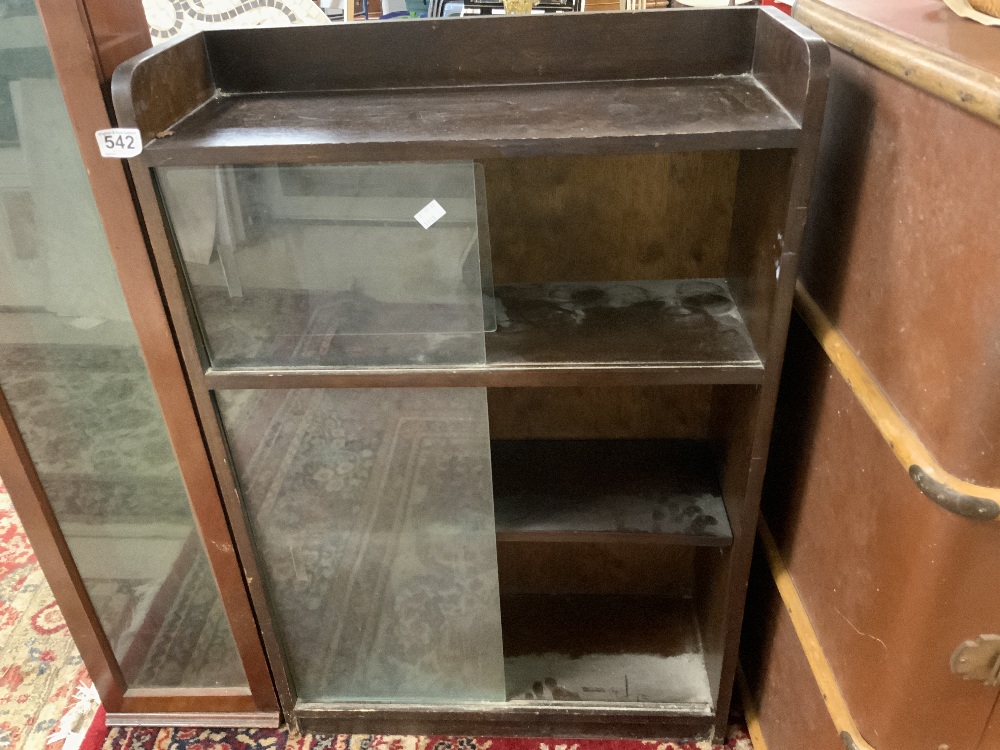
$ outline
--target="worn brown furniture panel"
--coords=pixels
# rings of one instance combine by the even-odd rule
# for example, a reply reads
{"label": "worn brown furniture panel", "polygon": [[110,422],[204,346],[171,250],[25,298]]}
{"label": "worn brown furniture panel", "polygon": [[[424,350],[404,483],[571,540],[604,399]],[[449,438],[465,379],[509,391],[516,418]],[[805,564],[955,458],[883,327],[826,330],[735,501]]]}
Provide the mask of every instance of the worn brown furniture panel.
{"label": "worn brown furniture panel", "polygon": [[497,439],[680,438],[706,438],[713,386],[691,385],[670,387],[562,388],[490,388],[488,394],[491,437]]}
{"label": "worn brown furniture panel", "polygon": [[743,636],[746,645],[743,650],[741,665],[752,696],[759,697],[758,718],[768,748],[806,750],[844,750],[844,746],[832,721],[793,625],[776,588],[763,553],[759,549],[755,553],[751,574],[751,586],[747,603]]}
{"label": "worn brown furniture panel", "polygon": [[[878,46],[880,36],[901,37],[918,45],[927,53],[937,53],[960,65],[976,69],[986,75],[1000,76],[1000,58],[997,54],[996,29],[959,18],[942,4],[933,0],[882,0],[876,3],[865,0],[814,0],[798,10],[797,17],[808,25],[821,20],[824,33],[829,33],[835,45],[842,46],[840,38],[827,30],[836,26],[845,30],[860,29],[858,21],[869,29],[869,40],[855,39],[855,49],[859,51],[863,48],[873,49]],[[900,60],[897,55],[883,54],[880,60],[888,65],[892,61],[913,65],[917,60]],[[958,71],[958,65],[951,65],[954,70]],[[995,116],[1000,118],[1000,110]]]}
{"label": "worn brown furniture panel", "polygon": [[566,158],[552,157],[483,160],[495,284],[609,280],[647,280],[667,278],[708,278],[725,276],[739,152],[725,151]]}
{"label": "worn brown furniture panel", "polygon": [[[878,750],[986,750],[997,746],[997,687],[953,674],[955,648],[979,635],[998,633],[996,571],[1000,564],[999,525],[992,520],[995,502],[979,501],[984,514],[957,515],[969,481],[992,495],[1000,481],[996,450],[1000,433],[996,327],[999,317],[996,201],[1000,184],[992,164],[1000,154],[1000,47],[997,32],[964,20],[929,0],[800,0],[795,16],[829,38],[833,49],[827,124],[802,260],[802,309],[809,312],[813,333],[796,321],[789,344],[762,507],[849,711],[847,718],[831,703],[836,725],[855,724],[864,741]],[[784,694],[790,711],[810,713],[809,693],[791,694],[766,680],[758,684],[765,702]],[[926,496],[910,477],[920,475],[907,459],[924,455],[943,484]],[[764,714],[763,729],[778,750],[797,748],[800,743],[783,734],[781,717]],[[779,635],[769,633],[755,636],[773,653]],[[813,334],[825,336],[825,353]]]}
{"label": "worn brown furniture panel", "polygon": [[498,558],[501,587],[506,593],[599,594],[649,594],[665,596],[690,597],[694,587],[693,565],[694,549],[689,546],[634,545],[571,541],[555,545],[498,540]]}
{"label": "worn brown furniture panel", "polygon": [[[451,159],[570,154],[628,153],[677,150],[791,148],[811,142],[802,137],[814,115],[806,110],[815,90],[810,76],[797,74],[826,61],[825,47],[811,34],[801,35],[784,15],[739,7],[721,14],[687,10],[661,14],[602,14],[475,19],[462,24],[432,20],[416,24],[366,24],[299,28],[220,30],[165,45],[154,55],[140,55],[119,68],[113,87],[121,119],[139,128],[145,145],[141,160],[146,166]],[[622,62],[616,55],[578,54],[598,37],[607,48],[628,48],[627,77],[620,74]],[[367,61],[375,48],[394,50],[374,69]],[[161,100],[151,96],[151,82],[172,80]],[[196,84],[186,89],[172,82],[189,77]],[[787,76],[776,77],[774,63],[780,63]],[[780,82],[773,93],[763,81]]]}
{"label": "worn brown furniture panel", "polygon": [[1000,700],[993,709],[989,722],[980,742],[979,750],[988,750],[992,748],[1000,746]]}
{"label": "worn brown furniture panel", "polygon": [[768,472],[762,508],[862,736],[879,750],[914,750],[948,745],[952,750],[975,750],[999,690],[951,674],[950,656],[962,641],[997,630],[996,572],[1000,567],[996,525],[963,519],[935,505],[917,489],[855,397],[802,322],[794,318],[775,427],[772,465]]}
{"label": "worn brown furniture panel", "polygon": [[841,52],[835,52],[835,75],[831,82],[830,127],[826,128],[809,252],[803,256],[802,274],[809,289],[940,463],[949,471],[965,480],[990,486],[1000,485],[1000,463],[995,456],[1000,431],[1000,353],[997,348],[997,326],[1000,319],[1000,263],[998,259],[1000,172],[991,167],[1000,159],[1000,128]]}

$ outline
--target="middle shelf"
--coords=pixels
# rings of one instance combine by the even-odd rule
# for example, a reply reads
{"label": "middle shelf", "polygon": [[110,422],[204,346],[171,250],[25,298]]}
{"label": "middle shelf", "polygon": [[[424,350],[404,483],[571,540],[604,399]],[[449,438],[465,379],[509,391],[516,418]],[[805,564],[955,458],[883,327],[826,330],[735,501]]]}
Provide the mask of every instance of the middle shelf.
{"label": "middle shelf", "polygon": [[[199,304],[205,312],[226,306],[225,320],[216,328],[214,315],[205,316],[206,333],[212,344],[214,366],[205,371],[210,388],[377,386],[544,386],[604,384],[759,383],[764,369],[725,278],[498,285],[488,303],[496,304],[496,331],[478,332],[384,334],[372,332],[387,319],[407,318],[412,331],[419,331],[422,316],[430,321],[442,318],[440,306],[389,304],[355,292],[304,295],[301,301],[289,304],[287,291],[276,292],[272,305],[266,290],[257,290],[254,297],[236,303],[225,299],[223,289],[198,289]],[[342,320],[350,315],[353,332],[344,336],[336,329],[320,328],[326,320]],[[472,359],[478,346],[484,362],[454,365],[457,348],[465,348]],[[268,366],[278,352],[287,352],[289,366]],[[411,364],[383,364],[392,360]]]}

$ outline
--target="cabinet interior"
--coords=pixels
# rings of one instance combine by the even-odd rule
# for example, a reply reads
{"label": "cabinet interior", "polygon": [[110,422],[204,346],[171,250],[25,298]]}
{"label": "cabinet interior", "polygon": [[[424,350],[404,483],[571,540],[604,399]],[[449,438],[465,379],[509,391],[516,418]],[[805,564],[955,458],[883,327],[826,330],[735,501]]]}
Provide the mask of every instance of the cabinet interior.
{"label": "cabinet interior", "polygon": [[[726,473],[739,474],[741,430],[732,420],[731,402],[752,406],[758,386],[723,382],[712,366],[734,353],[733,337],[745,348],[745,358],[762,364],[732,289],[740,289],[740,261],[733,261],[733,212],[741,152],[722,152],[490,159],[479,162],[476,199],[484,309],[496,301],[496,331],[483,324],[487,359],[476,366],[503,376],[502,350],[513,361],[529,357],[585,370],[594,365],[611,367],[604,385],[580,385],[563,371],[547,372],[535,382],[486,388],[505,690],[508,702],[643,703],[688,715],[712,715],[720,684],[716,664],[724,646],[724,604],[718,583],[728,575],[728,554],[743,498]],[[242,296],[223,295],[224,276],[203,264],[187,263],[193,296],[205,307],[209,288],[232,310],[254,305],[257,289],[295,299],[304,293],[268,276],[288,246],[274,241],[277,234],[296,239],[306,223],[328,228],[337,218],[319,214],[323,202],[293,209],[314,212],[314,219],[262,214],[249,223],[271,222],[266,229],[250,230],[239,247]],[[323,173],[286,174],[282,190],[312,200],[334,190]],[[230,440],[238,471],[259,449],[262,423],[242,437],[231,423]],[[382,226],[377,207],[389,206],[397,183],[388,181],[369,196],[373,217],[351,222]],[[739,331],[714,341],[721,315],[739,320]],[[236,391],[219,390],[225,418],[239,410]],[[646,362],[660,375],[650,384],[633,377],[635,363]],[[505,326],[532,330],[513,354]],[[253,406],[243,410],[267,414],[267,391],[252,391]],[[276,547],[263,529],[258,532],[260,548]],[[668,295],[642,294],[663,284],[672,285]],[[688,350],[677,353],[676,340],[685,341]],[[670,370],[683,357],[687,370]],[[255,206],[252,190],[243,204]]]}
{"label": "cabinet interior", "polygon": [[[721,609],[711,583],[721,572],[732,537],[721,484],[730,441],[716,389],[740,390],[739,386],[708,383],[642,386],[489,388],[488,394],[507,695],[515,701],[588,701],[675,704],[692,713],[712,713],[718,688],[709,677],[714,654],[722,648],[711,621]],[[738,152],[696,152],[621,156],[497,159],[484,162],[494,285],[499,300],[517,288],[579,283],[581,296],[596,287],[611,291],[663,280],[707,280],[728,291],[733,210],[740,156]],[[685,336],[685,320],[678,330],[645,330],[633,353],[637,360],[656,336]],[[629,320],[622,328],[641,331],[641,320]],[[710,331],[700,328],[696,336],[702,346]]]}
{"label": "cabinet interior", "polygon": [[637,388],[489,389],[493,483],[507,695],[509,700],[550,701],[642,702],[678,705],[690,713],[712,713],[714,689],[709,680],[696,602],[705,592],[696,572],[697,557],[730,546],[732,538],[708,431],[713,386],[670,386]]}

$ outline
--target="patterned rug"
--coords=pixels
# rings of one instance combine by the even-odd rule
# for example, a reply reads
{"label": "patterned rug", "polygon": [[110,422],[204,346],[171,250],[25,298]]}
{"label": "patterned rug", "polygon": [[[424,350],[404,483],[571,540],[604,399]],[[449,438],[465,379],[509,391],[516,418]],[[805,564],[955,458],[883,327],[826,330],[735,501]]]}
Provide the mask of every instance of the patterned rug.
{"label": "patterned rug", "polygon": [[7,750],[61,750],[78,745],[64,739],[50,740],[64,730],[81,731],[88,727],[97,709],[97,702],[81,701],[80,687],[90,688],[89,678],[18,519],[5,488],[0,481],[0,748]]}
{"label": "patterned rug", "polygon": [[559,738],[538,739],[482,737],[402,736],[378,735],[291,735],[284,729],[260,730],[164,729],[146,728],[116,728],[111,731],[102,750],[753,750],[749,737],[743,729],[733,726],[725,742],[719,745],[706,742],[675,742],[660,740],[575,740]]}

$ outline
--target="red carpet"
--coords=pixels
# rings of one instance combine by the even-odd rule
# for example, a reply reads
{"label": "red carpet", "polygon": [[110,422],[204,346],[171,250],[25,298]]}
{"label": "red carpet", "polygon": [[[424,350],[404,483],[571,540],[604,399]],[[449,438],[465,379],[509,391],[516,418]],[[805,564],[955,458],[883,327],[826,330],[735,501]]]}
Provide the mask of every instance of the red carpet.
{"label": "red carpet", "polygon": [[[0,748],[7,750],[61,750],[65,747],[73,747],[75,738],[65,733],[82,733],[87,729],[97,705],[89,701],[80,702],[79,686],[90,686],[89,678],[2,483],[0,481]],[[52,741],[53,736],[67,737]]]}
{"label": "red carpet", "polygon": [[79,750],[101,750],[108,735],[108,728],[105,722],[105,711],[103,707],[100,707],[82,741]]}

